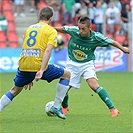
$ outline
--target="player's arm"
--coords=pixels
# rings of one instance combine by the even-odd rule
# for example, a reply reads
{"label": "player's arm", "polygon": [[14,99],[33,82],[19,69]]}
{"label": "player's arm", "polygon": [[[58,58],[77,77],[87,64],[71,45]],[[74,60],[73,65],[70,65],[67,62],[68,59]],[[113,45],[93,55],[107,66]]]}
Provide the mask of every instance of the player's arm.
{"label": "player's arm", "polygon": [[43,56],[42,63],[40,70],[36,73],[35,80],[37,81],[41,78],[44,71],[45,71],[46,65],[47,65],[50,58],[52,52],[53,46],[52,44],[48,44]]}
{"label": "player's arm", "polygon": [[67,34],[68,33],[64,31],[63,28],[64,27],[53,27],[55,28],[57,32],[59,32]]}
{"label": "player's arm", "polygon": [[52,44],[48,44],[43,56],[42,62],[42,66],[41,66],[40,70],[43,71],[45,70],[46,66],[48,63],[52,52],[53,46]]}
{"label": "player's arm", "polygon": [[125,53],[129,54],[130,52],[130,50],[126,47],[124,47],[116,41],[114,41],[112,45],[113,46],[119,49]]}

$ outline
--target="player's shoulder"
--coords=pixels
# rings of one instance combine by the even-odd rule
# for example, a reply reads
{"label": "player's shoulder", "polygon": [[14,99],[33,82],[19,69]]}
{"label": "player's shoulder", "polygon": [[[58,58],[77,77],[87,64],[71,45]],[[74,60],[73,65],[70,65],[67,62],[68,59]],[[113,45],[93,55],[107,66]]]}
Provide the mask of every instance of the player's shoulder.
{"label": "player's shoulder", "polygon": [[75,31],[79,29],[78,26],[63,26],[63,29],[67,31]]}
{"label": "player's shoulder", "polygon": [[46,28],[44,27],[47,31],[49,33],[55,33],[56,35],[57,32],[55,28],[50,25],[47,24],[46,26],[48,26]]}
{"label": "player's shoulder", "polygon": [[107,37],[103,34],[99,32],[92,31],[90,32],[92,32],[91,35],[91,36],[97,40],[97,41],[101,41],[106,39]]}
{"label": "player's shoulder", "polygon": [[53,34],[51,33],[57,34],[57,31],[54,29],[56,28],[54,28],[50,25],[49,25],[46,23],[35,23],[37,24],[33,24],[28,27],[28,29],[32,28],[36,29],[36,31],[40,29],[44,31],[44,32],[48,34]]}
{"label": "player's shoulder", "polygon": [[93,31],[93,35],[98,38],[104,38],[106,36],[102,34],[103,33]]}
{"label": "player's shoulder", "polygon": [[50,30],[56,32],[57,32],[55,28],[49,25],[48,25]]}
{"label": "player's shoulder", "polygon": [[39,25],[39,23],[36,23],[31,25],[27,28],[41,28],[43,26]]}

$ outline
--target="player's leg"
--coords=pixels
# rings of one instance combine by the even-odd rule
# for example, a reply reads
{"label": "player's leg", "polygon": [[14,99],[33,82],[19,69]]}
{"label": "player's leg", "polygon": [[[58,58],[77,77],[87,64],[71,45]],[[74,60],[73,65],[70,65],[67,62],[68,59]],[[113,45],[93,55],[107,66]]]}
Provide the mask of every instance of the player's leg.
{"label": "player's leg", "polygon": [[69,98],[68,94],[69,90],[73,87],[75,89],[76,89],[80,88],[81,80],[81,73],[79,71],[80,67],[77,63],[77,65],[73,64],[74,63],[70,61],[70,62],[67,63],[67,67],[66,67],[69,71],[70,69],[71,74],[69,86],[68,92],[67,92],[65,97],[62,103],[62,112],[65,116],[69,110],[69,107],[68,102]]}
{"label": "player's leg", "polygon": [[57,85],[56,97],[54,102],[54,106],[51,108],[57,116],[63,119],[67,118],[66,117],[64,114],[63,115],[60,109],[60,106],[68,90],[70,76],[70,72],[66,70],[65,70],[63,75]]}
{"label": "player's leg", "polygon": [[87,82],[91,89],[96,92],[103,101],[107,106],[110,110],[112,116],[117,116],[118,114],[118,110],[116,109],[115,108],[113,103],[109,95],[105,89],[98,84],[97,79],[98,81],[95,71],[94,63],[95,62],[91,61],[89,62],[87,63],[89,64],[84,64],[86,65],[82,66],[84,72],[83,76],[85,80],[86,79]]}
{"label": "player's leg", "polygon": [[[59,81],[57,85],[57,91],[56,91],[56,99],[55,99],[55,102],[54,105],[57,108],[59,109],[60,108],[60,105],[62,102],[68,90],[68,87],[69,87],[69,79],[70,77],[66,79],[62,78]],[[68,71],[65,70],[65,73],[68,73],[69,74]],[[60,103],[59,105],[58,102]],[[57,101],[59,101],[57,102]],[[57,99],[58,99],[58,100]],[[57,103],[57,104],[56,104]]]}
{"label": "player's leg", "polygon": [[11,103],[15,96],[17,96],[22,90],[24,85],[26,85],[32,82],[33,78],[34,80],[35,73],[33,73],[32,77],[30,73],[30,77],[28,76],[29,74],[28,72],[23,72],[19,71],[19,68],[16,74],[16,76],[14,80],[15,85],[10,89],[11,90],[7,92],[1,97],[0,102],[0,112],[8,105]]}
{"label": "player's leg", "polygon": [[67,92],[63,100],[62,105],[63,108],[68,108],[68,92]]}
{"label": "player's leg", "polygon": [[69,85],[69,88],[63,100],[62,105],[62,112],[65,116],[67,113],[67,111],[69,111],[68,103],[68,99],[69,99],[68,93],[71,87]]}
{"label": "player's leg", "polygon": [[110,110],[111,116],[113,117],[118,116],[118,112],[119,113],[117,109],[115,109],[115,107],[109,95],[105,89],[103,87],[99,86],[98,81],[97,83],[97,79],[93,78],[91,78],[87,80],[87,82],[91,89],[95,91],[99,96],[102,100],[107,106]]}
{"label": "player's leg", "polygon": [[13,98],[17,95],[22,91],[23,87],[21,87],[13,86],[10,91],[7,92],[1,97],[0,102],[0,112],[7,106],[12,102]]}
{"label": "player's leg", "polygon": [[61,104],[64,98],[66,93],[67,93],[69,85],[70,73],[69,71],[56,65],[49,65],[47,70],[43,73],[43,75],[41,79],[46,80],[49,82],[50,82],[55,79],[60,78],[60,79],[57,85],[56,96],[54,102],[54,106],[52,106],[51,110],[59,117],[63,119],[67,118],[66,117],[64,114],[63,115],[60,109]]}

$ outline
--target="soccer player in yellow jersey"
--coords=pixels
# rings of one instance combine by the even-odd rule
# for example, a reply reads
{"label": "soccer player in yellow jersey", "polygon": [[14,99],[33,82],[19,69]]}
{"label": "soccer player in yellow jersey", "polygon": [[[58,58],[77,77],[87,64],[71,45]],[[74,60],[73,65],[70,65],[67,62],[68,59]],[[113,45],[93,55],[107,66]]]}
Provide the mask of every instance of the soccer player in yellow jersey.
{"label": "soccer player in yellow jersey", "polygon": [[56,36],[57,38],[57,32],[54,28],[49,25],[52,19],[53,13],[53,9],[48,6],[44,6],[40,11],[38,16],[39,20],[39,22],[28,27],[28,28],[25,33],[22,48],[22,52],[20,56],[19,65],[19,67],[17,71],[16,76],[14,79],[14,86],[8,92],[4,94],[0,100],[0,112],[8,105],[10,104],[14,97],[18,95],[22,90],[23,88],[28,89],[26,88],[31,89],[32,84],[33,86],[33,82],[34,78],[37,81],[41,79],[50,82],[55,79],[60,78],[60,80],[57,86],[56,98],[55,99],[54,104],[51,108],[51,112],[52,111],[60,118],[64,119],[67,117],[61,112],[60,108],[60,105],[64,98],[66,93],[68,90],[69,81],[70,77],[70,72],[65,69],[55,65],[49,64],[48,63],[49,60],[51,55],[52,49],[57,46],[57,41]]}

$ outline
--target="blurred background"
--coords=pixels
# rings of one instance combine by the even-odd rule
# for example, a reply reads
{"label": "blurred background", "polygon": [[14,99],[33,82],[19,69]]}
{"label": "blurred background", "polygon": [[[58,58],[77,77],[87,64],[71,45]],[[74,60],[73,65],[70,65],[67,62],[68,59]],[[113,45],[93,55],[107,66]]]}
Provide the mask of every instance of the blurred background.
{"label": "blurred background", "polygon": [[[88,15],[92,21],[92,30],[103,33],[104,35],[117,41],[122,45],[129,48],[132,54],[128,55],[123,53],[119,50],[111,47],[107,48],[97,48],[96,53],[95,51],[96,56],[96,60],[95,62],[97,71],[133,71],[133,45],[132,38],[133,34],[132,33],[133,29],[132,25],[133,23],[132,19],[133,5],[133,0],[0,0],[0,72],[15,72],[18,66],[18,62],[22,44],[23,42],[23,36],[28,26],[38,22],[38,12],[42,7],[47,5],[52,6],[55,12],[51,25],[55,27],[67,25],[76,25],[77,27],[77,22],[78,18],[82,15]],[[57,36],[58,42],[58,48],[54,49],[51,57],[50,63],[54,63],[58,65],[65,66],[67,58],[67,44],[70,36],[59,33],[58,38]]]}

